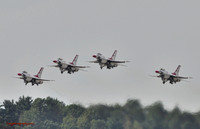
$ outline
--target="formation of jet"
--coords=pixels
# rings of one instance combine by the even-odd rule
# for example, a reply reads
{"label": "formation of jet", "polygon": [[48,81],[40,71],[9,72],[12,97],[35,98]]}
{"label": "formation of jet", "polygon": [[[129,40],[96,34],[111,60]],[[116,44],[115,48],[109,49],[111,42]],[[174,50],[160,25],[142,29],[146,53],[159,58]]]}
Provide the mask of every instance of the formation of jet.
{"label": "formation of jet", "polygon": [[[69,74],[76,72],[80,71],[78,70],[83,70],[84,72],[83,68],[87,68],[90,66],[77,66],[76,64],[79,56],[77,55],[76,55],[72,62],[66,63],[63,59],[59,58],[57,60],[53,60],[53,63],[57,64],[55,65],[51,65],[51,67],[56,67],[60,69],[62,75],[66,70]],[[107,69],[110,69],[118,66],[123,64],[122,63],[130,62],[128,61],[116,61],[115,59],[117,54],[117,50],[115,50],[111,57],[112,58],[106,58],[100,53],[98,53],[95,55],[92,56],[97,60],[93,61],[90,61],[90,63],[97,63],[99,64],[101,69],[104,67],[107,67]],[[161,78],[162,79],[164,85],[168,80],[170,84],[175,84],[173,83],[179,82],[184,79],[189,79],[192,77],[187,77],[179,76],[179,73],[181,65],[178,65],[177,69],[172,73],[171,74],[166,71],[166,70],[162,68],[159,70],[158,70],[154,72],[160,75],[156,76],[152,76],[155,77]],[[25,84],[26,86],[28,83],[32,83],[32,85],[36,84],[37,85],[41,84],[45,81],[54,81],[52,80],[42,79],[41,76],[44,68],[42,66],[41,68],[37,75],[31,75],[25,71],[21,72],[23,73],[18,73],[18,77],[16,78],[23,79]]]}
{"label": "formation of jet", "polygon": [[59,58],[58,59],[53,61],[55,64],[56,62],[56,65],[52,65],[52,67],[58,67],[60,69],[61,73],[65,72],[66,71],[70,74],[76,72],[77,72],[81,69],[83,68],[87,68],[90,66],[77,66],[76,63],[78,59],[78,55],[76,55],[72,62],[68,63],[66,63],[63,59]]}
{"label": "formation of jet", "polygon": [[179,82],[183,79],[189,79],[192,77],[187,77],[179,76],[179,72],[181,67],[181,65],[178,65],[177,69],[175,70],[176,71],[170,74],[164,69],[162,68],[159,70],[158,70],[154,72],[160,75],[154,77],[162,78],[161,79],[163,82],[164,85],[168,80],[170,84],[172,84],[178,82]]}
{"label": "formation of jet", "polygon": [[121,63],[125,63],[129,61],[116,61],[115,59],[117,54],[117,50],[115,50],[112,56],[110,56],[112,57],[107,59],[100,53],[98,53],[95,55],[92,56],[97,60],[95,61],[90,61],[90,63],[98,63],[99,64],[101,69],[106,66],[108,70],[109,69],[116,67]]}
{"label": "formation of jet", "polygon": [[42,79],[41,76],[44,68],[42,66],[37,75],[30,75],[28,72],[24,71],[22,73],[18,73],[18,76],[21,76],[17,78],[22,79],[23,79],[26,86],[28,83],[32,83],[32,85],[36,84],[37,85],[41,84],[45,81],[54,81],[52,80]]}

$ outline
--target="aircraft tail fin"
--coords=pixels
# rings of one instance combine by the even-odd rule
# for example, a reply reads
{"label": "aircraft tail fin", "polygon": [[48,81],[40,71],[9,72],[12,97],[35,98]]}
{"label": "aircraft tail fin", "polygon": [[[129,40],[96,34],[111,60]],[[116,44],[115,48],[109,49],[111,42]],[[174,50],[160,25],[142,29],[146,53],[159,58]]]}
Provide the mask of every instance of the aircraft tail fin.
{"label": "aircraft tail fin", "polygon": [[117,54],[117,50],[115,50],[111,58],[109,59],[114,60],[115,60]]}
{"label": "aircraft tail fin", "polygon": [[77,55],[76,55],[72,62],[73,65],[76,65],[77,61],[79,56]]}
{"label": "aircraft tail fin", "polygon": [[44,68],[42,66],[38,73],[39,74],[35,75],[36,77],[41,78],[42,73]]}
{"label": "aircraft tail fin", "polygon": [[179,73],[181,65],[178,65],[178,66],[174,73],[171,74],[175,75],[179,75]]}

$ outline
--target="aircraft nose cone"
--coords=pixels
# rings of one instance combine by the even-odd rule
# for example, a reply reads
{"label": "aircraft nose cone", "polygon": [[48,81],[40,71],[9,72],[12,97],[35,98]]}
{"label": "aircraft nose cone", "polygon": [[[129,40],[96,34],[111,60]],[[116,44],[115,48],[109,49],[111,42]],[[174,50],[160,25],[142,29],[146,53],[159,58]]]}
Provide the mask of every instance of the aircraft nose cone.
{"label": "aircraft nose cone", "polygon": [[57,63],[57,61],[55,60],[52,62]]}
{"label": "aircraft nose cone", "polygon": [[18,76],[22,76],[22,74],[20,73],[18,73]]}
{"label": "aircraft nose cone", "polygon": [[155,73],[161,73],[159,71],[155,71]]}
{"label": "aircraft nose cone", "polygon": [[94,55],[92,56],[95,58],[98,56]]}

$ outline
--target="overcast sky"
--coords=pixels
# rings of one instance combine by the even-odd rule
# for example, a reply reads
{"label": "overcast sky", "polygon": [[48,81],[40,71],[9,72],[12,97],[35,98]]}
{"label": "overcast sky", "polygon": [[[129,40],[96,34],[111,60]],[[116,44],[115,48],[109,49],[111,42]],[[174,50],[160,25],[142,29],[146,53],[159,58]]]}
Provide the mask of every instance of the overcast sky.
{"label": "overcast sky", "polygon": [[[135,98],[140,100],[143,105],[147,105],[157,101],[162,101],[164,105],[167,109],[172,109],[177,105],[184,110],[195,112],[200,110],[199,100],[200,98],[200,72],[199,68],[200,64],[200,37],[200,12],[200,0],[99,0],[19,0],[17,1],[13,0],[7,1],[0,1],[0,57],[1,61],[0,74],[0,105],[6,99],[12,99],[16,100],[23,95],[35,98],[39,97],[43,98],[49,96],[59,99],[67,104],[76,103],[81,103],[85,105],[100,103],[109,104],[119,103],[124,104],[128,98]],[[95,60],[91,56],[99,52],[107,57],[111,56],[114,50],[118,50],[116,60],[130,60],[131,62],[126,64],[129,67],[118,67],[110,70],[106,69],[101,70],[97,64],[89,64],[87,61]],[[78,65],[88,65],[92,67],[86,72],[80,71],[71,75],[66,72],[62,75],[57,68],[46,67],[52,65],[54,60],[59,57],[63,58],[66,62],[71,62],[76,54],[79,54]],[[169,72],[174,72],[176,68],[180,63],[182,65],[180,75],[194,77],[188,82],[181,82],[174,85],[167,83],[163,85],[160,79],[149,77],[149,75],[155,75],[155,71],[164,68]],[[25,70],[32,74],[36,74],[39,70],[41,66],[45,67],[41,78],[57,80],[54,82],[48,82],[38,86],[24,85],[23,81],[13,78],[18,73]]]}

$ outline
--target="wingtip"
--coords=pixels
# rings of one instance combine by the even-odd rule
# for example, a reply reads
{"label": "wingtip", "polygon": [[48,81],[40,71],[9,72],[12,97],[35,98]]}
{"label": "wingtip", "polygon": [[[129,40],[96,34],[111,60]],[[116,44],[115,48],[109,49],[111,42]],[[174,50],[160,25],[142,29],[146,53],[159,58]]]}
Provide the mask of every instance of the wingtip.
{"label": "wingtip", "polygon": [[11,77],[13,78],[22,79],[21,77]]}
{"label": "wingtip", "polygon": [[46,65],[49,67],[58,67],[58,65]]}
{"label": "wingtip", "polygon": [[153,75],[149,75],[149,77],[158,77],[160,76]]}
{"label": "wingtip", "polygon": [[93,61],[87,61],[85,62],[94,63],[94,61]]}

